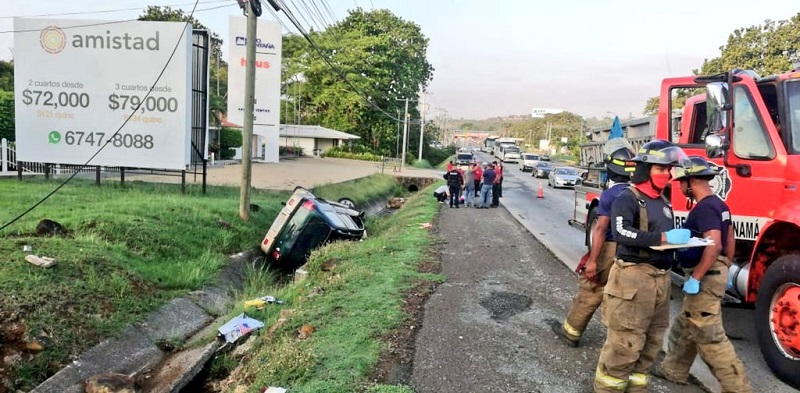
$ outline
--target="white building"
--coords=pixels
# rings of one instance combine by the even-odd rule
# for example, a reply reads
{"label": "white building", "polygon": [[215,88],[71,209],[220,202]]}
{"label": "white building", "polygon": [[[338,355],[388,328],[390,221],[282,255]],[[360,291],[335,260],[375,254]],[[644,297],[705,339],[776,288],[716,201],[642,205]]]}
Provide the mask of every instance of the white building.
{"label": "white building", "polygon": [[341,145],[353,140],[360,139],[358,136],[335,130],[319,126],[301,125],[280,125],[279,142],[279,146],[293,146],[302,147],[304,155],[318,155],[328,149],[337,146]]}

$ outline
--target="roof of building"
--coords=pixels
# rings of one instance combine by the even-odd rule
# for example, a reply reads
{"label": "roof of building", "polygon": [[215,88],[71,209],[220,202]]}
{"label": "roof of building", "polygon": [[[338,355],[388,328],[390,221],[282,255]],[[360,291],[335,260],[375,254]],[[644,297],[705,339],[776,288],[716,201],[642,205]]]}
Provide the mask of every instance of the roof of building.
{"label": "roof of building", "polygon": [[294,125],[290,124],[288,125],[280,125],[280,137],[299,137],[308,138],[331,139],[360,139],[359,136],[319,126],[301,125]]}

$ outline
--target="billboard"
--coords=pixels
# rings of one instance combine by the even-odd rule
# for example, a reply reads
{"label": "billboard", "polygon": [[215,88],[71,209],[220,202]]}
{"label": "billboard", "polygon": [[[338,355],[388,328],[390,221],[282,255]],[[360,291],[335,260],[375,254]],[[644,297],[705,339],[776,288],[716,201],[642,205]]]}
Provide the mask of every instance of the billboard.
{"label": "billboard", "polygon": [[[280,114],[281,56],[282,44],[281,25],[276,21],[258,19],[256,44],[255,75],[254,135],[258,135],[265,145],[264,160],[270,162],[278,162],[278,153]],[[244,96],[245,88],[246,48],[247,40],[246,33],[247,17],[229,16],[229,38],[228,101],[227,116],[229,122],[244,125]]]}
{"label": "billboard", "polygon": [[[15,102],[17,159],[21,161],[73,164],[83,164],[102,148],[99,154],[91,161],[91,165],[173,169],[185,169],[189,159],[190,113],[191,27],[181,22],[100,21],[95,20],[47,19],[26,19],[16,18],[14,22],[15,68]],[[117,131],[135,109],[135,113],[121,130]]]}
{"label": "billboard", "polygon": [[537,108],[533,108],[531,113],[533,118],[544,118],[546,114],[557,114],[562,112],[564,111],[559,109]]}

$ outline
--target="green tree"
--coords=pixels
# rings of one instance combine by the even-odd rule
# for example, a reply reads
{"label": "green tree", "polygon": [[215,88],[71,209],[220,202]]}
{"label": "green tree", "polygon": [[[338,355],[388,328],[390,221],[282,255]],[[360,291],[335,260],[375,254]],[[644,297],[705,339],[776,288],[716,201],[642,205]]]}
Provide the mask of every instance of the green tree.
{"label": "green tree", "polygon": [[13,92],[14,88],[14,68],[13,61],[4,61],[0,60],[0,90]]}
{"label": "green tree", "polygon": [[14,95],[13,91],[0,91],[0,139],[4,138],[14,142],[15,139],[15,124],[14,101]]}
{"label": "green tree", "polygon": [[[426,88],[432,76],[433,68],[427,61],[428,41],[417,24],[399,18],[387,10],[366,11],[360,8],[350,12],[346,18],[324,31],[310,33],[312,39],[327,57],[347,78],[348,84],[299,36],[284,37],[283,91],[288,101],[282,108],[284,119],[290,122],[299,117],[302,124],[317,124],[362,136],[361,142],[380,154],[394,154],[396,121],[380,111],[395,117],[397,109],[404,109],[404,104],[395,98],[416,99],[418,93]],[[415,104],[410,109],[412,119],[420,118]],[[371,101],[372,105],[352,88],[351,84]],[[298,114],[294,113],[294,107],[300,108]]]}
{"label": "green tree", "polygon": [[[174,9],[168,6],[148,6],[138,18],[140,21],[161,21],[188,22],[192,24],[193,28],[198,29],[208,30],[210,34],[211,45],[210,56],[210,89],[212,93],[225,97],[227,93],[227,69],[228,65],[222,57],[222,53],[221,48],[223,41],[217,33],[208,28],[193,17],[189,17],[187,13],[181,9]],[[216,91],[219,84],[219,92]]]}

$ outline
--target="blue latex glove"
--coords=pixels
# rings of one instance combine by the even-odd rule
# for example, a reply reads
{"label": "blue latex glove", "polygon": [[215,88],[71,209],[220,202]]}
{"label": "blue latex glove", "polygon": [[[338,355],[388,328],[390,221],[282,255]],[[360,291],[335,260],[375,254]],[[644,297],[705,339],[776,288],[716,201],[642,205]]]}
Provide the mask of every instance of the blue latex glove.
{"label": "blue latex glove", "polygon": [[693,277],[690,276],[688,280],[686,280],[683,286],[683,291],[687,294],[694,295],[698,293],[699,293],[700,289],[700,281],[699,281]]}
{"label": "blue latex glove", "polygon": [[733,279],[733,275],[729,273],[728,277],[726,289],[729,290],[730,290],[733,288],[734,284]]}
{"label": "blue latex glove", "polygon": [[672,244],[685,244],[689,241],[691,234],[690,230],[686,229],[672,229],[672,230],[665,232],[667,243]]}

